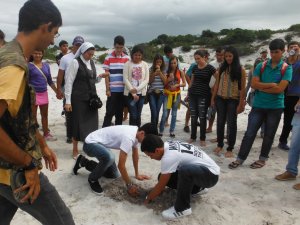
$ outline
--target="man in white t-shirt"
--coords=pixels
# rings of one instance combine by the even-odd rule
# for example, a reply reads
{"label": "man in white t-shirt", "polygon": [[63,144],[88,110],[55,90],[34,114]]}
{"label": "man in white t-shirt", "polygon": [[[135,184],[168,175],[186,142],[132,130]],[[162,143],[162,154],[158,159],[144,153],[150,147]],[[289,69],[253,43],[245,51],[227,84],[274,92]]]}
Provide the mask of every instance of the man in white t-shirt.
{"label": "man in white t-shirt", "polygon": [[74,58],[76,53],[80,46],[84,43],[84,39],[80,36],[76,36],[73,41],[72,44],[72,51],[62,57],[60,61],[58,74],[57,75],[57,91],[58,89],[57,97],[58,99],[62,99],[63,97],[63,93],[64,79],[65,73],[69,65],[72,61]]}
{"label": "man in white t-shirt", "polygon": [[[219,70],[220,67],[224,61],[224,48],[222,47],[217,47],[215,51],[215,60],[214,60],[208,63],[213,66],[214,66],[216,70]],[[211,113],[210,113],[208,126],[206,130],[206,133],[210,133],[212,132],[212,128],[214,123],[216,113],[216,109],[215,107],[211,107],[210,110]],[[212,91],[216,80],[214,76],[212,76],[210,81],[209,85],[212,89]],[[227,130],[227,136],[229,132]]]}
{"label": "man in white t-shirt", "polygon": [[179,141],[168,141],[164,143],[161,138],[155,135],[147,135],[144,139],[141,145],[141,150],[147,155],[153,159],[161,161],[161,172],[158,182],[145,199],[145,204],[156,198],[164,190],[166,186],[177,190],[177,195],[174,207],[172,207],[162,212],[162,216],[167,219],[173,219],[192,214],[190,203],[190,195],[199,193],[202,189],[213,187],[218,181],[220,172],[220,168],[207,154],[197,147],[191,144]]}
{"label": "man in white t-shirt", "polygon": [[[96,157],[99,161],[97,164],[95,161],[89,160],[83,156],[79,155],[73,168],[73,172],[76,176],[78,171],[82,166],[92,173],[89,176],[88,181],[93,192],[97,194],[102,194],[103,190],[98,180],[103,176],[107,178],[115,178],[119,177],[119,170],[126,185],[128,194],[132,196],[138,196],[138,188],[130,179],[126,169],[126,162],[128,154],[132,151],[132,156],[136,179],[141,180],[149,179],[148,176],[140,174],[138,168],[138,161],[139,157],[138,152],[138,146],[147,134],[157,134],[157,128],[149,122],[138,128],[137,126],[125,125],[121,125],[106,127],[93,132],[86,137],[83,147],[84,152],[91,157]],[[118,169],[115,162],[115,157],[111,149],[120,150],[119,156]]]}

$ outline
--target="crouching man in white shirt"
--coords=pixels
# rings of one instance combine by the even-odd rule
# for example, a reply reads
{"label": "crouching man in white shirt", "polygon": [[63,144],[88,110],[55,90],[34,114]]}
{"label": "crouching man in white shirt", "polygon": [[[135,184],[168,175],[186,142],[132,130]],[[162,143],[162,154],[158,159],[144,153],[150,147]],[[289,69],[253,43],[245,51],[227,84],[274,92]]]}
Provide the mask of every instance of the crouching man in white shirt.
{"label": "crouching man in white shirt", "polygon": [[155,135],[147,135],[144,139],[141,145],[141,150],[152,159],[159,160],[161,161],[161,172],[158,182],[145,199],[145,204],[148,204],[150,201],[155,199],[165,188],[167,186],[174,189],[177,188],[177,195],[174,207],[172,207],[162,212],[162,216],[167,219],[173,219],[192,214],[190,203],[191,194],[196,194],[202,191],[203,189],[213,187],[218,181],[220,172],[220,168],[207,154],[197,147],[191,144],[179,141],[168,141],[164,143],[161,138]]}
{"label": "crouching man in white shirt", "polygon": [[[80,168],[84,167],[91,172],[88,179],[89,184],[92,190],[95,194],[102,195],[103,190],[98,180],[103,176],[107,178],[116,178],[120,176],[119,171],[126,185],[128,194],[131,196],[135,196],[139,195],[139,190],[136,184],[133,183],[128,174],[126,167],[126,162],[128,154],[132,153],[133,164],[135,172],[135,179],[141,180],[150,179],[150,177],[139,173],[138,162],[139,160],[138,147],[146,135],[151,134],[157,134],[157,128],[149,122],[138,128],[137,126],[125,125],[120,125],[107,127],[94,131],[87,136],[83,145],[83,150],[88,156],[97,158],[98,162],[88,159],[82,155],[79,155],[76,160],[75,164],[73,168],[73,172],[76,176]],[[118,167],[116,166],[115,157],[111,149],[120,150],[119,155]]]}

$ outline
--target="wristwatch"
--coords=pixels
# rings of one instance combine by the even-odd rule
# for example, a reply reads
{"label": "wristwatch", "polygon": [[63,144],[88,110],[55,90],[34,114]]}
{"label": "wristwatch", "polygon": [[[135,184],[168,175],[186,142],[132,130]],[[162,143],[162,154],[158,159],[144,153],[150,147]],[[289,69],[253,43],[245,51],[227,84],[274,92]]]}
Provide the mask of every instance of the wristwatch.
{"label": "wristwatch", "polygon": [[29,165],[22,168],[24,170],[30,170],[34,169],[38,167],[40,163],[39,160],[38,160],[34,158],[33,157]]}

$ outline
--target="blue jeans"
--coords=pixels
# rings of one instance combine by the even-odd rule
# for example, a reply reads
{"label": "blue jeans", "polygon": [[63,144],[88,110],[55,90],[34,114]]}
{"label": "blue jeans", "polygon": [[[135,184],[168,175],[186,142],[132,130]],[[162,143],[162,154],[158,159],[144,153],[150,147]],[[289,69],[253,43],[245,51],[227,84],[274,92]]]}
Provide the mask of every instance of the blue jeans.
{"label": "blue jeans", "polygon": [[235,99],[224,99],[218,96],[216,98],[217,120],[217,135],[218,147],[223,148],[224,144],[224,130],[226,121],[227,119],[227,126],[228,144],[227,151],[232,151],[236,142],[237,128],[237,112],[236,112],[239,101]]}
{"label": "blue jeans", "polygon": [[158,124],[159,114],[160,110],[164,100],[164,94],[162,93],[158,94],[154,93],[150,93],[149,96],[149,102],[151,113],[151,123],[156,125],[156,128]]}
{"label": "blue jeans", "polygon": [[[172,99],[172,104],[171,111],[172,109],[171,116],[171,120],[170,129],[170,133],[173,133],[175,129],[176,124],[177,112],[179,104],[180,104],[181,96],[179,93],[175,102],[174,103]],[[165,124],[167,118],[168,112],[171,109],[167,109],[168,96],[164,96],[163,114],[160,123],[160,133],[162,133],[164,132]]]}
{"label": "blue jeans", "polygon": [[298,169],[297,169],[299,161],[300,151],[299,141],[300,139],[300,113],[295,113],[292,122],[292,135],[290,148],[288,158],[288,163],[286,167],[286,170],[296,176],[298,175]]}
{"label": "blue jeans", "polygon": [[131,95],[129,93],[129,95],[127,98],[128,107],[130,116],[129,119],[129,125],[134,125],[140,127],[141,125],[141,115],[144,104],[144,102],[145,96],[139,95],[139,99],[133,106],[131,103],[133,99]]}
{"label": "blue jeans", "polygon": [[273,143],[274,137],[276,133],[281,117],[283,109],[272,109],[252,108],[252,109],[248,117],[248,124],[247,129],[243,138],[237,159],[238,161],[242,162],[246,160],[251,149],[256,136],[258,130],[261,126],[264,121],[265,123],[265,131],[262,144],[261,149],[259,160],[266,161],[269,157],[269,153]]}
{"label": "blue jeans", "polygon": [[172,174],[167,184],[168,187],[175,189],[177,189],[177,195],[174,207],[175,207],[176,211],[182,211],[190,208],[190,195],[200,190],[200,188],[209,188],[215,186],[218,181],[219,176],[212,173],[207,167],[200,165],[188,164],[190,165],[185,165],[181,166],[179,170]]}
{"label": "blue jeans", "polygon": [[110,173],[114,177],[118,177],[119,173],[117,167],[115,163],[115,157],[111,150],[107,148],[103,145],[98,143],[94,143],[88,144],[84,142],[83,149],[86,154],[91,157],[95,157],[97,158],[99,162],[96,167],[92,170],[90,175],[89,176],[89,180],[96,181],[106,173]]}
{"label": "blue jeans", "polygon": [[36,219],[42,224],[47,225],[75,225],[71,212],[59,195],[57,191],[53,185],[52,186],[47,177],[42,173],[39,174],[41,191],[38,197],[33,204],[23,203],[19,203],[14,199],[11,187],[7,185],[0,184],[0,225],[9,225],[17,210],[19,208],[32,216]]}

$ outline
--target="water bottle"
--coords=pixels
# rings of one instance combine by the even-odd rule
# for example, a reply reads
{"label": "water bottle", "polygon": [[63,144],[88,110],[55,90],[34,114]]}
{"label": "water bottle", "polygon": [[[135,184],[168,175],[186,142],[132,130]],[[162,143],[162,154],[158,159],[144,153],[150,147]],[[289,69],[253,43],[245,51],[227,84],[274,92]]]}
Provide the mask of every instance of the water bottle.
{"label": "water bottle", "polygon": [[294,49],[293,49],[289,51],[288,54],[290,56],[294,56],[296,53]]}

